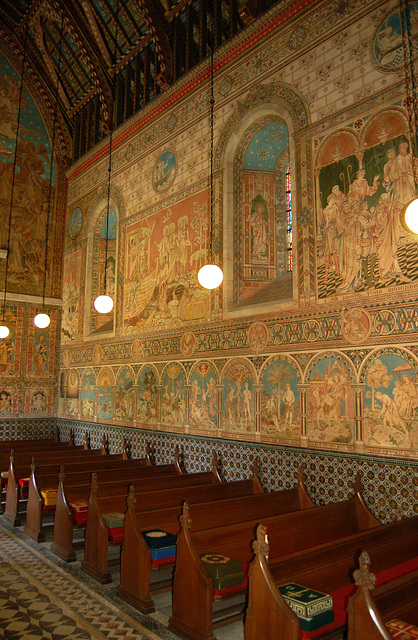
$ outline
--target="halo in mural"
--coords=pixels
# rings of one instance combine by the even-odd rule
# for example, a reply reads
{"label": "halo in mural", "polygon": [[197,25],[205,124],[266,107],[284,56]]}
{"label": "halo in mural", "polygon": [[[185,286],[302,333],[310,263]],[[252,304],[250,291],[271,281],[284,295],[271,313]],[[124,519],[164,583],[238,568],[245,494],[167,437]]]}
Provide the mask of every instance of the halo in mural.
{"label": "halo in mural", "polygon": [[[403,68],[404,64],[404,55],[403,51],[400,15],[398,10],[392,10],[384,19],[378,27],[374,38],[371,45],[372,49],[372,58],[376,67],[381,71],[388,72],[392,72]],[[418,28],[418,2],[409,3],[410,21],[412,33],[416,32]],[[416,41],[413,40],[413,54],[415,59],[418,54],[418,47]]]}
{"label": "halo in mural", "polygon": [[82,212],[80,208],[76,208],[73,212],[70,218],[69,223],[69,234],[71,239],[75,239],[78,235],[80,231],[82,226],[83,218]]}
{"label": "halo in mural", "polygon": [[364,341],[370,335],[371,327],[371,320],[369,314],[364,309],[357,307],[342,312],[342,331],[345,339],[352,344],[358,344]]}
{"label": "halo in mural", "polygon": [[169,151],[164,151],[158,158],[153,170],[152,182],[154,190],[160,193],[165,191],[170,187],[174,180],[177,166],[176,158],[173,152]]}

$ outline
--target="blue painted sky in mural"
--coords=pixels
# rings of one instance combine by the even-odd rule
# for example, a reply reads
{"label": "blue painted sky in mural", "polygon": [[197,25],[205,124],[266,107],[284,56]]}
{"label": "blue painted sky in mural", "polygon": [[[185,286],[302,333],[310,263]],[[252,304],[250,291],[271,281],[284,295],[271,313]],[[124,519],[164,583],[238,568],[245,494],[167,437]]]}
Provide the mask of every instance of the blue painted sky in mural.
{"label": "blue painted sky in mural", "polygon": [[[117,221],[116,212],[113,208],[109,213],[108,233],[107,235],[108,239],[116,239]],[[106,216],[102,226],[101,235],[101,239],[106,239],[106,227],[107,229]]]}
{"label": "blue painted sky in mural", "polygon": [[279,122],[275,122],[267,125],[259,130],[253,137],[246,151],[244,159],[244,169],[273,172],[278,158],[288,147],[288,130],[286,124]]}
{"label": "blue painted sky in mural", "polygon": [[[20,84],[20,69],[18,74],[5,57],[0,54],[0,100],[10,119],[10,135],[5,135],[4,125],[0,134],[0,140],[3,148],[12,152],[14,157],[15,137],[17,122],[18,101]],[[20,112],[19,138],[33,143],[37,149],[40,144],[46,149],[47,155],[51,157],[51,146],[45,125],[33,99],[27,88],[28,77],[26,68],[24,79],[23,103]],[[44,171],[43,178],[49,181],[50,166],[46,158],[39,153],[38,157],[42,160]],[[13,162],[13,156],[7,157],[0,152],[3,162]],[[13,95],[9,102],[8,96],[12,91]],[[55,184],[55,166],[53,176],[53,184]],[[11,113],[9,108],[10,104],[14,105]]]}

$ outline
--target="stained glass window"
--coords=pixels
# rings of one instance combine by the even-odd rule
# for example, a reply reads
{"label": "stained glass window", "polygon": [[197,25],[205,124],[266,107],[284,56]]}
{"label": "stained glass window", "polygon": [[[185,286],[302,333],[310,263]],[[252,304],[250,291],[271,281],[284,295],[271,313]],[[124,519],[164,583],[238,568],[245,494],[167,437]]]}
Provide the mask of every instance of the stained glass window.
{"label": "stained glass window", "polygon": [[288,167],[286,174],[286,203],[287,225],[287,268],[290,272],[293,266],[292,261],[292,205],[291,186],[291,182],[290,167]]}

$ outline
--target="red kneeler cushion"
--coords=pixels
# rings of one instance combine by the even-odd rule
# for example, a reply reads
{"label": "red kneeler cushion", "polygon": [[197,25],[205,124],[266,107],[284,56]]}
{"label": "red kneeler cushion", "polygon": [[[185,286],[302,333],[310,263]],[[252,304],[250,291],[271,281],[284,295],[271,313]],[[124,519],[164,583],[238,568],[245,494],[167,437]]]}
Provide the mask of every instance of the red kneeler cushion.
{"label": "red kneeler cushion", "polygon": [[74,522],[77,526],[81,526],[86,525],[87,521],[88,507],[88,501],[85,499],[78,499],[70,502],[70,506],[72,510],[73,518]]}

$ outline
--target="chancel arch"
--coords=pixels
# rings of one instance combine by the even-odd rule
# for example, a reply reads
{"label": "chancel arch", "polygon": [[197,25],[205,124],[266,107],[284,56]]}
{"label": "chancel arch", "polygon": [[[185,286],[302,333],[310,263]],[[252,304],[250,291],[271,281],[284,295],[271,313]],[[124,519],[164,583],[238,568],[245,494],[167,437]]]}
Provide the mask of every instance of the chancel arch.
{"label": "chancel arch", "polygon": [[296,281],[296,243],[291,237],[298,205],[291,193],[297,193],[300,163],[308,161],[296,135],[300,129],[307,126],[308,116],[300,96],[283,84],[273,84],[266,87],[257,87],[250,91],[244,103],[239,105],[223,129],[215,158],[215,168],[218,173],[223,168],[223,196],[222,211],[224,268],[226,272],[224,310],[225,315],[239,315],[267,310],[278,305],[290,306],[297,297]]}

